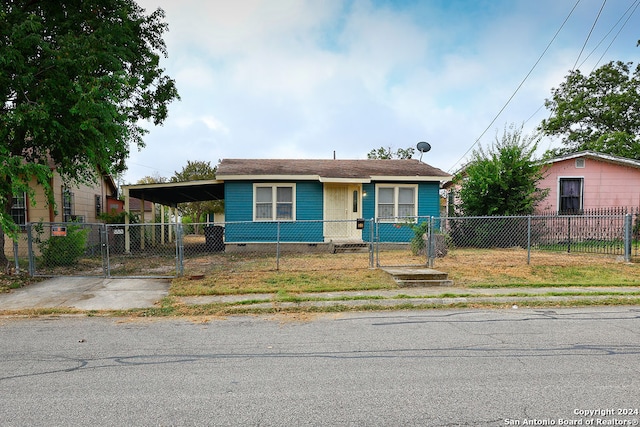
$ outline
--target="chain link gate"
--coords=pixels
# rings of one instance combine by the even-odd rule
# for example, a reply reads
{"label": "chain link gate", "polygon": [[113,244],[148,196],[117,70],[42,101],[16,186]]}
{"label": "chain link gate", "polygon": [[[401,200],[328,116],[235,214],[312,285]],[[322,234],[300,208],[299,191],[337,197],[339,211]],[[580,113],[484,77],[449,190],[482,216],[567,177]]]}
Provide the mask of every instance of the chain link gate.
{"label": "chain link gate", "polygon": [[93,224],[73,222],[69,223],[29,223],[26,228],[28,241],[29,271],[32,276],[83,276],[135,278],[170,278],[181,274],[182,268],[179,247],[181,239],[180,226],[173,224]]}
{"label": "chain link gate", "polygon": [[432,266],[436,251],[434,238],[434,229],[438,224],[433,217],[425,216],[421,217],[385,218],[375,218],[375,241],[376,267],[421,267]]}

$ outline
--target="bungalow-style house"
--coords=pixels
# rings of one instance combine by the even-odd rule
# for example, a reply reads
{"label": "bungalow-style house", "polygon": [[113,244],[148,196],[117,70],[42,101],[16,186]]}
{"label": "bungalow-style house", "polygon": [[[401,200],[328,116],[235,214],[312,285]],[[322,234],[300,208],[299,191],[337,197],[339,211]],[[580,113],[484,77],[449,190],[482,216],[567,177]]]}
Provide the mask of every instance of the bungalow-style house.
{"label": "bungalow-style house", "polygon": [[539,184],[539,188],[549,188],[549,195],[538,205],[538,213],[549,212],[561,214],[580,214],[584,212],[593,212],[606,208],[637,209],[640,205],[640,161],[591,151],[583,151],[558,157],[548,160],[545,169],[545,177]]}
{"label": "bungalow-style house", "polygon": [[225,245],[280,241],[286,242],[319,243],[357,242],[370,241],[371,223],[367,221],[361,229],[357,227],[357,219],[376,219],[380,222],[379,237],[381,241],[408,241],[413,232],[409,227],[402,227],[407,237],[399,233],[397,223],[410,221],[419,216],[440,216],[440,184],[452,178],[445,172],[415,159],[393,160],[348,160],[324,159],[320,160],[284,159],[223,159],[218,166],[216,179],[224,184],[225,216]]}

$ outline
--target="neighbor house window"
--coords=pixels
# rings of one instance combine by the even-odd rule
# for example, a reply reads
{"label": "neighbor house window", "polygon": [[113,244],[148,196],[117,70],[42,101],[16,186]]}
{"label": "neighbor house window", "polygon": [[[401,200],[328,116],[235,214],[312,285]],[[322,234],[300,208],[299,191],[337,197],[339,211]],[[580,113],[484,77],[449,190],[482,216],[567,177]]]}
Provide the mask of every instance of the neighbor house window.
{"label": "neighbor house window", "polygon": [[96,217],[99,217],[102,213],[102,197],[99,195],[95,195],[95,207]]}
{"label": "neighbor house window", "polygon": [[417,217],[417,185],[381,185],[377,185],[377,204],[376,208],[377,210],[376,217],[383,219],[395,220],[397,218]]}
{"label": "neighbor house window", "polygon": [[63,188],[62,192],[63,222],[71,222],[73,219],[74,211],[73,213],[74,203],[74,194],[67,188]]}
{"label": "neighbor house window", "polygon": [[295,220],[295,184],[254,184],[254,220]]}
{"label": "neighbor house window", "polygon": [[27,214],[26,194],[24,192],[13,197],[12,201],[11,214],[14,223],[22,228],[24,228],[27,222],[26,214]]}
{"label": "neighbor house window", "polygon": [[583,206],[583,196],[584,178],[559,178],[559,214],[581,214]]}

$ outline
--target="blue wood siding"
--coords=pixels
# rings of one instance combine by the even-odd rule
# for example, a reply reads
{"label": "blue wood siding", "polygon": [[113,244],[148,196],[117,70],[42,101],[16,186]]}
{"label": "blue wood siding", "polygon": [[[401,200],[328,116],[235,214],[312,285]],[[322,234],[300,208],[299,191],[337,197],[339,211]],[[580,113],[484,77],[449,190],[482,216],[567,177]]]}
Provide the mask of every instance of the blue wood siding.
{"label": "blue wood siding", "polygon": [[[429,216],[439,216],[439,182],[429,182],[427,183],[419,183],[418,188],[418,224],[428,219]],[[381,242],[408,242],[413,238],[415,234],[410,224],[386,223],[380,223],[378,227],[379,238]],[[371,193],[375,194],[374,189]],[[409,182],[405,184],[413,184]],[[373,209],[376,209],[374,204]]]}
{"label": "blue wood siding", "polygon": [[308,221],[306,220],[318,221],[323,220],[323,186],[321,182],[304,181],[296,183],[296,219],[300,221]]}
{"label": "blue wood siding", "polygon": [[[225,237],[226,242],[275,242],[279,235],[282,242],[305,242],[314,243],[323,242],[323,184],[319,182],[305,181],[296,181],[296,222],[281,221],[278,231],[278,222],[253,222],[253,182],[249,181],[225,182],[225,218],[226,222]],[[418,183],[418,209],[419,223],[431,216],[440,216],[439,182],[432,183]],[[376,200],[375,183],[363,184],[362,217],[366,220],[362,235],[363,241],[371,241],[371,219],[375,217]],[[409,224],[380,223],[377,230],[381,242],[408,242],[415,235]]]}
{"label": "blue wood siding", "polygon": [[362,237],[363,241],[368,242],[372,241],[371,235],[373,223],[372,219],[374,219],[375,215],[375,185],[371,183],[367,184],[362,184],[362,191],[363,195],[362,200],[362,216],[365,220],[365,225],[362,231]]}
{"label": "blue wood siding", "polygon": [[296,182],[296,222],[281,221],[278,226],[278,222],[264,221],[253,222],[253,181],[241,181],[239,182],[225,182],[225,241],[230,243],[237,242],[275,242],[280,236],[280,241],[289,242],[308,242],[312,243],[323,242],[323,188],[321,183],[304,181]]}
{"label": "blue wood siding", "polygon": [[238,221],[253,221],[253,182],[224,182],[225,200],[225,221],[229,222]]}

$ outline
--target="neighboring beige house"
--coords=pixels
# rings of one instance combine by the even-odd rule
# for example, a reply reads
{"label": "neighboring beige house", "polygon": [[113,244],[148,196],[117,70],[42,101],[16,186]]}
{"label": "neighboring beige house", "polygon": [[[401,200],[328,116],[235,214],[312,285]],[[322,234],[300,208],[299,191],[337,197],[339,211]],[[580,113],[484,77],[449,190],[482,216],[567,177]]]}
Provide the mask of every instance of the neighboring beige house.
{"label": "neighboring beige house", "polygon": [[141,206],[141,200],[136,198],[129,198],[130,202],[129,208],[131,212],[135,214],[140,215],[142,223],[155,223],[154,204],[149,201],[144,201],[144,212],[142,211]]}
{"label": "neighboring beige house", "polygon": [[[99,182],[91,185],[67,185],[59,174],[54,171],[51,181],[55,202],[55,206],[48,204],[43,188],[33,179],[32,186],[35,190],[34,200],[25,193],[14,196],[11,214],[15,223],[23,227],[29,222],[78,222],[93,223],[102,222],[97,218],[101,213],[114,211],[118,212],[122,211],[122,201],[117,199],[117,188],[112,176],[103,176]],[[5,254],[13,256],[13,244],[11,239],[5,238]],[[19,244],[21,253],[26,251],[25,239],[20,239]]]}

